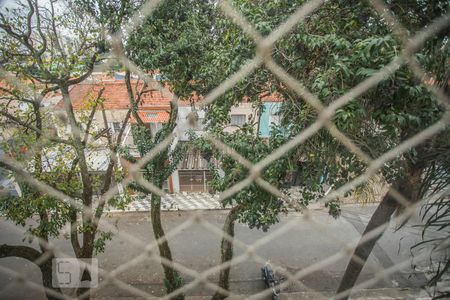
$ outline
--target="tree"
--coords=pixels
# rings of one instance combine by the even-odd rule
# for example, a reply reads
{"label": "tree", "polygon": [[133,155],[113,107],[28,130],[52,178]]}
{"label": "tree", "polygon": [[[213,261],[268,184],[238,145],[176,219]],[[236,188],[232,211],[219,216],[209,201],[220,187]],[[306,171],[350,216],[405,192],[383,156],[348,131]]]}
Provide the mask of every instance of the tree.
{"label": "tree", "polygon": [[[294,31],[276,43],[274,58],[283,68],[316,95],[323,104],[327,105],[392,61],[402,48],[402,41],[392,33],[385,20],[376,14],[375,10],[365,2],[324,3],[319,11],[308,18],[305,23],[297,26]],[[358,101],[353,101],[336,111],[333,120],[337,128],[373,159],[405,141],[441,119],[445,111],[444,107],[428,89],[426,79],[421,84],[407,67],[401,67],[396,73],[359,97]],[[411,149],[385,166],[381,171],[389,185],[407,199],[407,203],[400,204],[391,192],[385,196],[369,222],[363,235],[388,222],[395,211],[399,212],[423,198],[423,174],[431,169],[430,163],[442,158],[440,154],[448,152],[447,145],[436,147],[437,136]],[[297,155],[308,159],[304,174],[308,177],[313,171],[327,167],[329,183],[339,187],[366,171],[365,161],[341,145],[336,147],[334,138],[325,128],[300,147]],[[407,5],[393,0],[388,5],[413,34],[426,26],[429,21],[444,15],[448,4],[443,2],[423,3],[418,1]],[[445,32],[441,32],[426,43],[425,47],[415,57],[433,77],[429,75],[428,80],[447,82],[444,66],[448,58],[448,45]],[[280,86],[278,90],[290,101],[285,102],[284,119],[287,124],[292,124],[291,129],[299,133],[313,123],[317,116],[314,108],[298,99],[296,94]],[[369,240],[363,238],[358,245],[341,281],[338,293],[351,289],[377,240],[381,237],[382,232]],[[270,17],[280,6],[268,11],[266,7],[261,8],[262,17],[255,14],[253,4],[245,3],[239,7],[249,19],[257,24],[258,18]]]}
{"label": "tree", "polygon": [[[173,292],[182,286],[182,279],[173,265],[172,253],[161,222],[161,194],[151,192],[151,215],[152,227],[154,236],[158,243],[159,252],[162,259],[161,263],[164,271],[165,277],[164,283],[168,294]],[[185,147],[177,143],[172,150],[169,146],[163,150],[159,151],[158,155],[155,157],[143,167],[144,175],[144,179],[152,184],[161,190],[164,182],[173,172],[182,158]],[[137,124],[133,126],[133,137],[141,157],[143,157],[166,139],[171,138],[172,133],[176,125],[177,108],[172,107],[168,123],[165,123],[161,129],[153,134],[150,129],[144,125]],[[136,188],[141,191],[149,194],[149,190],[137,183]],[[172,298],[176,299],[184,299],[184,295],[180,294]]]}
{"label": "tree", "polygon": [[[148,75],[159,67],[150,68],[140,60],[132,61],[143,70],[133,89],[131,76],[132,70],[129,59],[134,60],[130,52],[137,51],[134,44],[128,33],[123,33],[123,25],[130,21],[131,17],[142,5],[143,1],[91,1],[77,0],[77,4],[95,18],[97,22],[105,27],[105,31],[112,37],[112,43],[108,46],[119,60],[125,71],[125,79],[132,114],[137,123],[132,126],[133,139],[142,158],[161,143],[170,137],[176,125],[177,111],[176,105],[171,104],[169,121],[157,132],[153,132],[141,119],[138,113],[142,95],[153,89],[161,90],[162,86],[155,83]],[[168,242],[165,238],[165,234],[161,219],[161,194],[148,189],[135,181],[132,186],[143,193],[151,194],[151,216],[153,233],[158,245],[165,277],[164,282],[168,295],[182,286],[182,279],[177,271],[173,266],[173,260],[171,250]],[[143,166],[144,179],[160,190],[165,180],[173,173],[182,157],[184,148],[180,143],[160,151],[157,156]],[[160,11],[168,8],[167,4],[163,4],[153,15],[152,20],[162,21],[157,19]],[[131,162],[136,162],[124,148],[123,153]],[[173,299],[184,299],[184,294],[179,294]],[[151,59],[154,53],[147,53],[147,59]]]}
{"label": "tree", "polygon": [[[407,140],[439,120],[446,110],[428,89],[430,81],[447,83],[448,79],[444,67],[448,58],[447,31],[441,30],[414,56],[425,68],[428,76],[418,81],[407,67],[402,67],[385,80],[336,111],[332,120],[336,128],[367,154],[362,157],[341,144],[336,145],[336,137],[324,128],[308,139],[295,150],[294,159],[300,162],[307,201],[313,200],[316,192],[322,193],[318,178],[325,169],[328,174],[328,183],[338,188],[367,171],[367,158],[373,159]],[[275,44],[271,56],[284,70],[317,96],[320,106],[328,105],[397,57],[403,46],[403,40],[392,33],[386,21],[366,2],[327,2]],[[194,1],[186,1],[193,9],[178,13],[173,11],[169,22],[165,22],[163,35],[151,34],[163,24],[144,23],[130,39],[135,47],[130,56],[150,68],[159,68],[174,85],[174,90],[183,97],[190,99],[193,91],[198,95],[205,95],[234,73],[256,54],[256,45],[240,28],[218,12],[215,6],[200,6]],[[260,93],[277,91],[286,100],[283,110],[283,121],[290,134],[295,135],[309,127],[318,117],[317,107],[309,104],[290,86],[263,68],[258,68],[208,107],[208,121],[211,127],[226,121],[227,109],[245,96],[257,104]],[[418,202],[424,195],[419,189],[424,186],[422,175],[430,170],[430,163],[442,156],[436,154],[448,151],[447,146],[436,148],[437,138],[431,138],[386,164],[380,171],[387,183],[409,200],[407,206]],[[290,16],[304,1],[289,2],[242,1],[232,3],[264,37]],[[431,20],[444,15],[449,5],[444,1],[403,3],[399,1],[390,1],[389,6],[412,35],[427,25]],[[403,206],[389,193],[383,199],[367,227],[366,232],[388,221],[395,211],[401,212]],[[356,280],[363,265],[352,259],[343,278],[339,292],[350,289]],[[358,246],[355,253],[364,263],[381,234]],[[326,203],[336,213],[340,212],[337,199]],[[199,46],[195,49],[189,48],[191,37]],[[147,58],[148,48],[159,54]],[[198,17],[197,12],[207,11]]]}
{"label": "tree", "polygon": [[[327,3],[275,44],[272,56],[279,65],[318,97],[323,105],[327,105],[392,61],[402,48],[402,41],[392,33],[387,23],[366,2],[345,2]],[[426,84],[421,84],[407,67],[401,67],[396,73],[352,102],[337,110],[333,119],[336,127],[372,158],[376,158],[434,123],[442,117],[445,109],[428,90]],[[238,27],[225,20],[220,20],[200,31],[213,33],[203,35],[203,43],[214,46],[199,48],[209,52],[198,59],[194,56],[195,66],[201,66],[189,80],[204,90],[196,91],[203,95],[233,73],[255,54],[255,45]],[[366,162],[342,145],[336,146],[335,138],[324,128],[299,147],[295,154],[298,161],[302,161],[302,176],[310,195],[320,190],[317,180],[321,170],[328,169],[328,183],[339,187],[366,171]],[[233,100],[229,98],[240,99],[240,95],[256,95],[267,90],[280,92],[286,98],[283,114],[285,124],[293,134],[299,133],[313,123],[317,117],[317,109],[304,102],[300,96],[263,68],[258,70],[237,84],[230,93],[223,96],[209,115],[212,124]],[[381,171],[385,180],[413,204],[421,199],[422,174],[430,169],[430,163],[440,157],[436,154],[448,151],[447,146],[435,148],[436,141],[435,137],[413,148],[388,164]],[[304,1],[291,2],[233,1],[234,5],[264,37],[292,14]],[[412,35],[434,19],[444,14],[449,5],[444,0],[425,3],[418,1],[407,6],[399,1],[390,1],[389,6]],[[448,44],[445,37],[447,32],[440,32],[426,43],[425,48],[415,56],[430,75],[429,80],[447,83],[444,67],[448,58]],[[389,221],[392,214],[403,209],[389,193],[383,199],[368,225],[366,232]],[[188,56],[175,47],[174,51],[160,51],[163,56],[172,55],[165,70],[168,77],[177,81],[176,66]],[[352,288],[363,266],[353,259],[347,269],[338,292]],[[366,260],[380,234],[371,240],[358,246],[355,253],[362,261]],[[166,48],[164,42],[156,43],[143,39],[143,43],[153,49]],[[183,35],[189,36],[193,30],[173,29],[173,36]],[[339,211],[335,201],[327,203],[329,207]],[[250,93],[255,87],[259,92]]]}
{"label": "tree", "polygon": [[[140,65],[150,70],[159,69],[172,89],[181,99],[190,101],[193,109],[192,115],[195,122],[196,101],[195,96],[204,95],[223,81],[239,67],[239,61],[228,63],[235,55],[241,60],[245,50],[249,58],[254,47],[245,48],[250,42],[241,36],[231,22],[224,20],[215,4],[199,1],[165,1],[143,24],[130,38],[129,48],[131,58]],[[257,81],[252,78],[241,83],[232,91],[222,96],[220,100],[206,108],[207,129],[212,135],[225,143],[253,163],[263,158],[288,138],[277,130],[269,140],[258,137],[255,131],[258,120],[254,119],[248,124],[231,134],[224,134],[223,130],[229,124],[229,112],[232,106],[240,102],[244,97],[255,102],[255,109],[261,105],[261,94],[265,91],[253,83]],[[233,249],[234,223],[239,221],[254,227],[267,229],[271,225],[277,222],[279,213],[285,210],[278,199],[254,183],[247,188],[228,198],[223,201],[224,207],[231,204],[232,208],[226,218],[223,229],[224,233],[221,244],[221,262],[226,263],[232,259]],[[247,167],[235,161],[231,157],[214,150],[214,147],[209,140],[192,136],[193,146],[199,148],[206,160],[211,162],[213,158],[219,165],[210,164],[215,178],[212,183],[214,191],[223,191],[248,176]],[[281,159],[266,169],[263,177],[275,186],[280,187],[280,181],[288,170],[288,159]],[[229,290],[229,279],[230,267],[226,267],[220,273],[219,285],[222,289]],[[223,298],[227,296],[218,291],[214,298]],[[263,86],[266,83],[257,82]]]}
{"label": "tree", "polygon": [[[100,37],[93,20],[69,3],[56,3],[51,1],[44,7],[37,1],[30,0],[12,9],[5,8],[5,13],[0,14],[0,56],[6,76],[2,85],[2,108],[1,113],[9,140],[5,150],[15,154],[18,146],[25,151],[14,158],[24,164],[25,171],[17,165],[2,159],[1,167],[10,170],[21,186],[22,194],[19,198],[3,198],[1,204],[1,210],[10,219],[19,225],[25,226],[25,221],[37,214],[36,226],[30,229],[31,235],[37,237],[41,251],[22,246],[2,246],[1,251],[2,257],[16,255],[36,262],[36,256],[40,257],[44,284],[49,298],[53,298],[55,294],[51,292],[51,260],[54,255],[48,244],[52,238],[57,238],[62,227],[69,221],[71,227],[70,238],[76,258],[92,258],[95,252],[103,250],[107,239],[112,238],[108,232],[99,232],[98,227],[106,199],[95,200],[94,190],[97,186],[103,195],[109,188],[116,164],[112,151],[106,173],[102,180],[90,174],[86,152],[90,147],[92,131],[92,118],[102,101],[101,94],[92,96],[90,100],[90,111],[80,115],[75,115],[71,102],[69,87],[83,81],[91,75],[94,65],[100,61],[104,43]],[[61,94],[65,109],[65,115],[58,121],[52,113],[42,107],[43,99],[56,91]],[[74,199],[78,203],[66,203],[48,194],[27,179],[30,175]],[[70,129],[68,136],[58,137],[55,122]],[[89,297],[89,290],[77,289],[77,294]],[[115,150],[112,139],[108,136],[108,149]],[[85,271],[82,280],[90,279],[89,272]],[[24,111],[17,110],[17,105],[24,105]],[[47,162],[49,154],[52,156],[51,163]]]}
{"label": "tree", "polygon": [[[252,182],[249,186],[222,200],[223,207],[231,207],[223,226],[224,235],[221,241],[221,264],[227,264],[233,257],[234,225],[236,221],[246,224],[251,228],[257,228],[267,232],[269,227],[279,221],[279,214],[288,212],[283,201],[260,186],[256,182]],[[267,156],[275,149],[285,143],[288,137],[277,129],[273,130],[269,139],[259,137],[255,132],[254,124],[247,124],[231,133],[227,133],[223,129],[228,125],[223,123],[222,128],[218,127],[214,128],[212,136],[222,142],[235,151],[250,163],[256,163]],[[196,146],[201,150],[202,154],[209,162],[213,174],[213,178],[210,184],[214,191],[224,192],[249,176],[248,165],[238,161],[226,151],[216,151],[214,144],[208,139],[196,137],[195,142]],[[274,162],[263,171],[262,178],[278,189],[282,187],[290,164],[287,153],[284,157]],[[226,266],[219,273],[219,288],[229,291],[229,277],[231,266]],[[218,290],[212,298],[217,299],[223,299],[229,296]]]}

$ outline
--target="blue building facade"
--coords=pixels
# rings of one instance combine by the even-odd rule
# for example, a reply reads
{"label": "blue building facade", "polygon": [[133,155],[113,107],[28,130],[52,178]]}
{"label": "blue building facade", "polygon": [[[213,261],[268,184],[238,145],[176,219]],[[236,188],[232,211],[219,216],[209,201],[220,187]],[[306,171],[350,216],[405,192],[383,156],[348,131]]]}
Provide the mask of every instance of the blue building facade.
{"label": "blue building facade", "polygon": [[278,125],[280,124],[280,115],[279,117],[278,113],[280,110],[282,103],[283,102],[267,102],[263,103],[262,108],[260,119],[259,128],[259,136],[264,137],[269,137],[270,135],[271,128],[273,127],[273,124]]}

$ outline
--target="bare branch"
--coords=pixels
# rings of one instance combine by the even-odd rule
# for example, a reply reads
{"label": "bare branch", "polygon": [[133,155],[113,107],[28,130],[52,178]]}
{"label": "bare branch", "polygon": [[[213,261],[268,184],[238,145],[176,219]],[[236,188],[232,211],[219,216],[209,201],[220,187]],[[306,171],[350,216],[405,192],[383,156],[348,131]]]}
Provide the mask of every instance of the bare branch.
{"label": "bare branch", "polygon": [[37,29],[37,30],[42,40],[42,48],[37,52],[37,56],[39,56],[39,57],[43,55],[47,49],[47,40],[41,29],[41,18],[37,1],[35,3]]}
{"label": "bare branch", "polygon": [[125,74],[125,81],[127,89],[129,99],[131,107],[131,112],[137,123],[141,126],[145,126],[144,122],[142,120],[138,114],[137,112],[138,110],[138,104],[135,99],[135,98],[131,84],[131,74],[129,69],[126,69]]}
{"label": "bare branch", "polygon": [[29,261],[34,263],[36,261],[41,257],[42,253],[35,249],[27,246],[22,246],[16,245],[12,246],[5,244],[4,244],[0,246],[0,258],[11,257],[18,257],[26,259]]}
{"label": "bare branch", "polygon": [[83,139],[83,143],[85,146],[88,140],[90,128],[92,124],[96,110],[98,103],[98,102],[102,95],[105,89],[106,88],[102,88],[99,92],[95,101],[95,105],[92,109],[89,117],[88,122],[86,126],[85,134]]}
{"label": "bare branch", "polygon": [[55,18],[54,5],[53,1],[50,1],[51,15],[51,25],[54,36],[54,42],[57,49],[60,53],[64,60],[67,59],[67,56],[64,50],[61,46],[59,40],[58,33],[56,29]]}
{"label": "bare branch", "polygon": [[34,7],[32,2],[30,1],[32,0],[27,0],[29,7],[30,10],[27,16],[27,31],[25,34],[25,36],[29,39],[31,35],[32,31],[32,23],[31,25],[33,14],[34,16]]}
{"label": "bare branch", "polygon": [[[44,135],[43,131],[39,129],[33,125],[26,122],[24,122],[18,118],[5,111],[0,111],[0,114],[19,125],[32,130],[39,134]],[[46,137],[48,140],[53,142],[66,144],[68,145],[72,145],[74,144],[70,141],[55,137]]]}
{"label": "bare branch", "polygon": [[98,57],[100,53],[100,51],[96,51],[92,56],[91,59],[87,65],[87,71],[81,76],[77,78],[71,79],[67,81],[67,86],[71,86],[72,85],[77,84],[85,80],[92,74],[95,63],[99,61]]}

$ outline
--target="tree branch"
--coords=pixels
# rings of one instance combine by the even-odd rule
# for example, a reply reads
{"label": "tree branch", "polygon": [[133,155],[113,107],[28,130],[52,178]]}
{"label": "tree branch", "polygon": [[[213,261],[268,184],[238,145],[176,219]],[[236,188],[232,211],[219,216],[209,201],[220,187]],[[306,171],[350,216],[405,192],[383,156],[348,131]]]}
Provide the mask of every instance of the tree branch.
{"label": "tree branch", "polygon": [[78,231],[77,214],[76,209],[75,209],[71,207],[70,210],[70,237],[72,246],[74,250],[76,258],[77,257],[79,257],[81,253],[81,248],[78,236]]}
{"label": "tree branch", "polygon": [[98,103],[98,102],[102,95],[105,89],[106,88],[102,88],[99,92],[95,101],[95,105],[92,109],[89,117],[88,122],[86,126],[85,134],[83,140],[83,144],[86,145],[89,135],[90,128],[92,124],[96,110]]}
{"label": "tree branch", "polygon": [[[54,36],[55,41],[54,42],[57,49],[61,54],[61,55],[65,61],[67,58],[67,56],[64,50],[61,46],[59,40],[57,30],[56,31],[54,8],[53,1],[50,1],[51,15],[51,23],[52,29]],[[40,28],[39,26],[38,28]]]}
{"label": "tree branch", "polygon": [[5,244],[1,245],[0,246],[0,258],[11,257],[18,257],[26,259],[34,263],[41,257],[42,253],[35,249],[27,246],[22,246],[16,245],[12,246]]}
{"label": "tree branch", "polygon": [[32,0],[27,0],[30,10],[27,16],[27,33],[26,31],[25,36],[29,39],[31,35],[32,31],[31,20],[32,22],[32,15],[33,17],[35,10],[34,12],[34,7],[31,1]]}
{"label": "tree branch", "polygon": [[91,58],[91,59],[88,64],[86,73],[81,76],[77,78],[71,79],[66,82],[66,85],[69,86],[80,83],[81,82],[88,78],[92,73],[93,72],[93,68],[95,64],[98,60],[98,56],[100,53],[100,51],[96,51]]}
{"label": "tree branch", "polygon": [[[104,206],[107,200],[103,196],[108,190],[110,188],[112,181],[112,173],[117,165],[117,160],[116,153],[117,149],[121,142],[123,134],[131,114],[131,109],[129,109],[125,118],[123,122],[115,144],[113,145],[109,133],[108,136],[108,142],[111,152],[110,163],[109,161],[108,167],[106,171],[104,180],[101,191],[102,196],[96,209],[94,218],[94,222],[95,229],[98,225],[98,222],[103,212]],[[102,111],[105,127],[108,128],[108,124],[104,110],[102,105]]]}
{"label": "tree branch", "polygon": [[[31,124],[24,122],[18,118],[4,111],[0,111],[0,114],[6,117],[10,120],[21,126],[25,127],[34,131],[39,134],[43,135],[43,131],[39,129]],[[48,140],[53,142],[66,144],[68,145],[72,145],[74,144],[70,141],[54,137],[46,137]]]}
{"label": "tree branch", "polygon": [[138,104],[135,100],[135,98],[131,84],[131,73],[129,69],[127,68],[125,72],[125,81],[127,89],[127,91],[131,107],[131,111],[133,116],[138,124],[141,126],[145,126],[144,122],[142,120],[139,116],[137,112],[138,110]]}
{"label": "tree branch", "polygon": [[[60,86],[61,91],[65,108],[69,121],[72,130],[72,136],[74,141],[74,145],[79,161],[80,170],[83,186],[83,190],[82,195],[83,205],[90,207],[92,203],[92,193],[93,189],[91,180],[88,168],[86,157],[83,144],[80,135],[80,131],[73,109],[69,93],[67,86]],[[88,212],[86,209],[83,211],[83,215]]]}
{"label": "tree branch", "polygon": [[[41,22],[38,4],[36,0],[35,4],[36,16],[36,22],[37,30],[42,40],[42,47],[41,49],[37,51],[37,56],[39,56],[39,57],[43,55],[47,49],[47,40],[41,29]],[[51,0],[50,3],[53,3]]]}
{"label": "tree branch", "polygon": [[[34,104],[35,101],[33,100],[28,99],[21,97],[16,93],[12,90],[7,89],[2,87],[0,87],[0,91],[10,95],[17,101],[25,102],[27,103]],[[4,97],[3,99],[5,99]]]}

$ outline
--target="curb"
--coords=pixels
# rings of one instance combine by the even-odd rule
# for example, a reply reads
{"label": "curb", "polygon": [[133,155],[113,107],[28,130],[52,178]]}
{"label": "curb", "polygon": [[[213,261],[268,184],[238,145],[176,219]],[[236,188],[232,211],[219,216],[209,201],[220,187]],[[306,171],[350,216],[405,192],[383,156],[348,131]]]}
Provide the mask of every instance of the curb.
{"label": "curb", "polygon": [[[353,292],[349,299],[358,300],[378,300],[382,299],[386,300],[401,299],[414,300],[412,299],[428,300],[432,298],[422,289],[398,288],[382,288],[380,289],[366,289]],[[328,299],[332,299],[334,295],[334,292],[325,292],[303,292],[283,293],[282,291],[278,299],[281,300],[286,299],[305,300]],[[211,299],[213,296],[186,296],[185,299],[192,300]],[[239,296],[226,298],[231,300],[236,299],[244,299],[251,295],[237,295]],[[270,299],[269,295],[264,299]]]}
{"label": "curb", "polygon": [[[202,211],[226,211],[230,209],[229,207],[222,208],[218,202],[218,207],[190,208],[171,208],[161,207],[162,212],[181,212]],[[104,213],[107,214],[114,214],[112,215],[121,214],[142,213],[146,213],[150,212],[150,209],[138,209],[140,210],[132,209],[123,209],[125,210],[118,209],[114,209],[111,207],[113,209],[107,210],[105,209]],[[358,203],[352,203],[346,202],[348,203],[340,203],[341,207],[352,207],[357,206],[366,207],[377,206],[380,202]],[[321,210],[326,209],[323,202],[316,202],[309,205],[306,209],[313,210]],[[287,207],[287,212],[299,212],[299,210],[292,208]]]}

